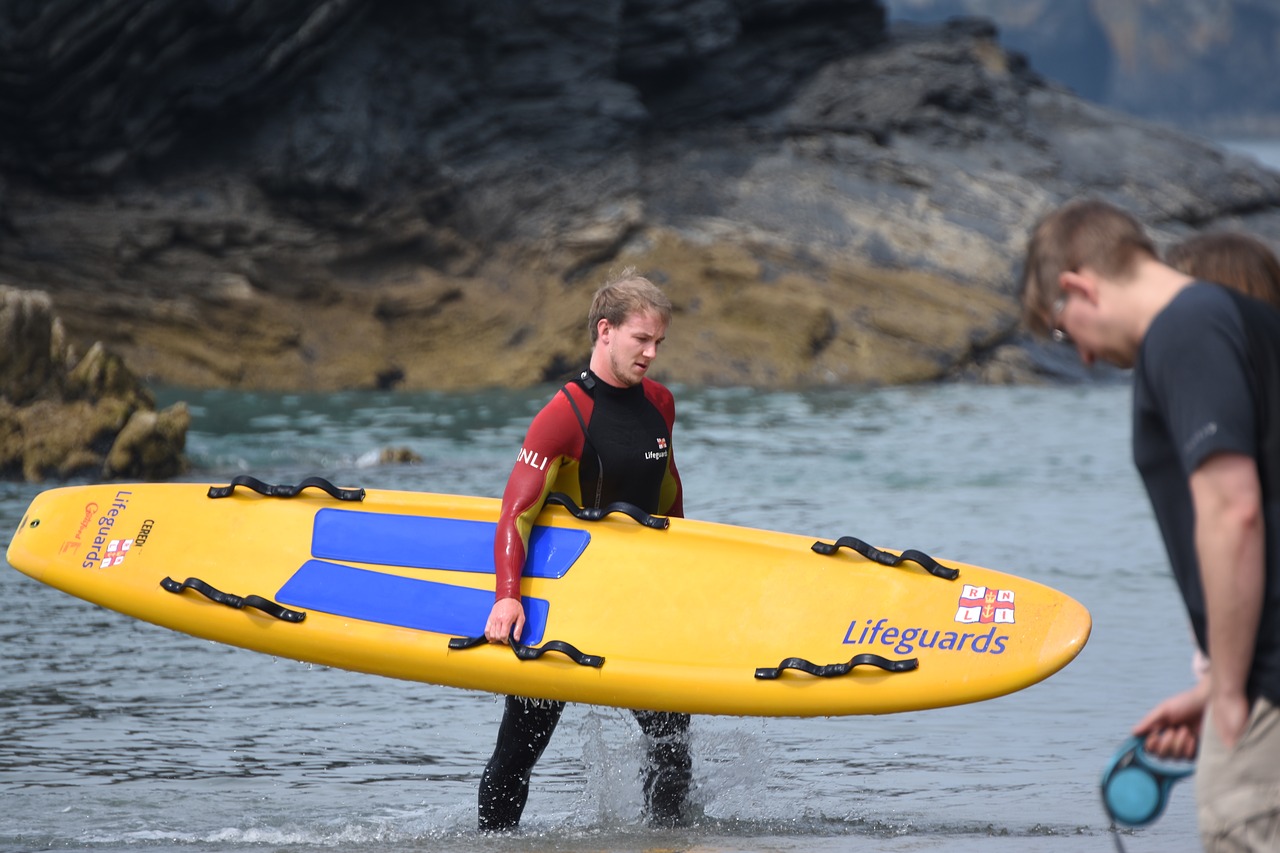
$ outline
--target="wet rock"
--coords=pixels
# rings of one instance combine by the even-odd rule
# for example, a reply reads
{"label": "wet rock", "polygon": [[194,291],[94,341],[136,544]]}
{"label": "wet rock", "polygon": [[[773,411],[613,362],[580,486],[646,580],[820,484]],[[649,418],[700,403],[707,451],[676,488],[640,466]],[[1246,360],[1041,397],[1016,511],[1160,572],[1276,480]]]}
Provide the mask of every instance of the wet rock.
{"label": "wet rock", "polygon": [[64,398],[71,400],[80,399],[95,401],[105,398],[112,398],[123,401],[133,409],[154,408],[154,397],[128,368],[120,357],[108,351],[101,342],[95,342],[88,351],[67,373],[62,383]]}
{"label": "wet rock", "polygon": [[59,349],[64,337],[57,323],[51,321],[51,301],[48,294],[0,286],[0,339],[5,343],[0,355],[0,390],[11,403],[22,404],[50,391],[57,392],[57,385],[63,374],[63,354]]}
{"label": "wet rock", "polygon": [[394,465],[417,464],[423,462],[423,457],[409,447],[385,447],[378,453],[377,464],[382,465]]}
{"label": "wet rock", "polygon": [[162,411],[136,410],[116,436],[103,464],[103,475],[108,478],[167,479],[187,470],[183,453],[186,434],[192,420],[187,406],[180,402]]}
{"label": "wet rock", "polygon": [[156,413],[152,396],[118,357],[97,342],[68,369],[68,354],[57,319],[52,316],[48,295],[0,286],[0,325],[6,344],[0,352],[0,477],[20,478],[30,482],[73,477],[159,479],[171,477],[186,469],[183,452],[190,416],[184,403]]}

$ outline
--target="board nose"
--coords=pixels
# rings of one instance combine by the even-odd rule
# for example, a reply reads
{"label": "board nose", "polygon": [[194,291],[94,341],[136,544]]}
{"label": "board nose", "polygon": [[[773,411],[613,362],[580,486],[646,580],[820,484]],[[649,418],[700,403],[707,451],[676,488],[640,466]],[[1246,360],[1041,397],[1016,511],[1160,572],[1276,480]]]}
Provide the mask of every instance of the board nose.
{"label": "board nose", "polygon": [[1054,650],[1060,661],[1053,661],[1056,667],[1053,671],[1060,669],[1075,658],[1083,649],[1091,635],[1092,621],[1090,612],[1079,601],[1064,595],[1061,599],[1057,618],[1053,621],[1044,645],[1045,650]]}
{"label": "board nose", "polygon": [[39,578],[36,561],[32,559],[31,541],[42,524],[37,504],[41,501],[38,495],[24,514],[10,541],[6,553],[6,560],[10,566],[32,577]]}

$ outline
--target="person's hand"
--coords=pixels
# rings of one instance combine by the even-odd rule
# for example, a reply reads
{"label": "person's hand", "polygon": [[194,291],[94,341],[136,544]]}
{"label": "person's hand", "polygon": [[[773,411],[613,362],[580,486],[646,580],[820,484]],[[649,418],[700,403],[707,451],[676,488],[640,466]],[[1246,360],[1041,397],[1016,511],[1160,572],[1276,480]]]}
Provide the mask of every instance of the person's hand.
{"label": "person's hand", "polygon": [[520,639],[525,622],[525,616],[522,605],[519,599],[511,598],[504,598],[495,602],[485,626],[485,638],[492,643],[507,643],[513,632],[516,640]]}
{"label": "person's hand", "polygon": [[1156,757],[1170,759],[1193,759],[1196,755],[1202,722],[1208,701],[1208,683],[1206,679],[1196,686],[1163,701],[1145,715],[1133,729],[1133,734],[1145,737],[1144,746],[1147,752]]}

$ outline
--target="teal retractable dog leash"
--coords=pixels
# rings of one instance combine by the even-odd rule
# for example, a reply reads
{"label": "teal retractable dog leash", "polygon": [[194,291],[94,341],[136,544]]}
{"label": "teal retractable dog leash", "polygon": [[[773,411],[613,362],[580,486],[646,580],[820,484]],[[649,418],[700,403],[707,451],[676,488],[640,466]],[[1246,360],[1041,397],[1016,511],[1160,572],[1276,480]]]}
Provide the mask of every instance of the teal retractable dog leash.
{"label": "teal retractable dog leash", "polygon": [[1165,811],[1173,784],[1191,775],[1195,766],[1188,764],[1173,765],[1161,762],[1145,751],[1142,737],[1134,736],[1124,743],[1102,775],[1101,790],[1103,805],[1112,821],[1111,830],[1118,851],[1124,853],[1116,826],[1141,827],[1153,822]]}

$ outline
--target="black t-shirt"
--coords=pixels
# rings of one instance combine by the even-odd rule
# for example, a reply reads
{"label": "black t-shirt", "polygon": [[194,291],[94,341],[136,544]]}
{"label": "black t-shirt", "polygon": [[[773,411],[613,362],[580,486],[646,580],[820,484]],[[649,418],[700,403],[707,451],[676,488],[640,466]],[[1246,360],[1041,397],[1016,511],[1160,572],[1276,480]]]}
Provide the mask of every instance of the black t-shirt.
{"label": "black t-shirt", "polygon": [[1252,456],[1258,463],[1266,528],[1266,577],[1265,598],[1249,686],[1250,694],[1280,701],[1280,313],[1263,303],[1218,285],[1198,282],[1181,291],[1153,321],[1140,349],[1134,375],[1133,454],[1153,507],[1199,646],[1206,650],[1205,606],[1195,547],[1195,526],[1189,479],[1198,466],[1214,453],[1229,452]]}

